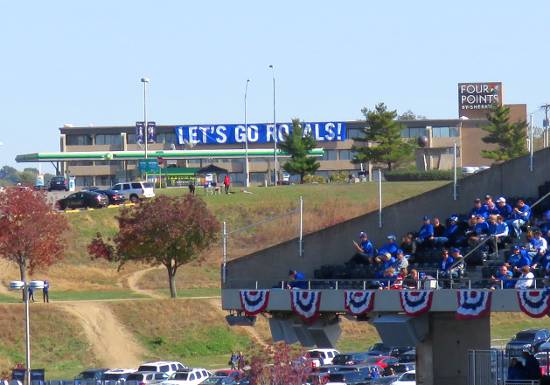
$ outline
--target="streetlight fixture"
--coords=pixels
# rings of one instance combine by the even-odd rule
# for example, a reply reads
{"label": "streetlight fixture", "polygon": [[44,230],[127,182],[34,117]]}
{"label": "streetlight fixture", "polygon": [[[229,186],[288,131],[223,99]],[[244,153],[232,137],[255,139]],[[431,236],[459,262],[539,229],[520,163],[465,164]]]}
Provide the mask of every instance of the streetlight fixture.
{"label": "streetlight fixture", "polygon": [[277,149],[278,133],[276,119],[276,88],[275,69],[273,65],[269,65],[269,67],[272,71],[273,98],[273,122],[275,135],[274,136],[274,185],[277,186],[278,184],[278,168]]}
{"label": "streetlight fixture", "polygon": [[33,281],[29,282],[25,281],[11,281],[9,287],[10,290],[16,291],[23,290],[23,296],[25,308],[25,331],[26,353],[26,374],[25,376],[27,385],[31,385],[31,361],[30,338],[30,328],[29,305],[29,288],[36,289],[44,289],[44,281]]}
{"label": "streetlight fixture", "polygon": [[146,85],[150,82],[149,78],[144,77],[140,79],[143,84],[143,104],[144,126],[144,139],[145,159],[149,158],[148,157],[148,134],[147,129],[148,131],[147,124],[148,126],[147,117],[147,100]]}
{"label": "streetlight fixture", "polygon": [[247,98],[248,86],[250,82],[250,79],[247,79],[246,82],[244,98],[244,109],[245,131],[245,184],[245,188],[248,188],[250,183],[249,178],[249,169],[248,146],[248,133],[247,110]]}

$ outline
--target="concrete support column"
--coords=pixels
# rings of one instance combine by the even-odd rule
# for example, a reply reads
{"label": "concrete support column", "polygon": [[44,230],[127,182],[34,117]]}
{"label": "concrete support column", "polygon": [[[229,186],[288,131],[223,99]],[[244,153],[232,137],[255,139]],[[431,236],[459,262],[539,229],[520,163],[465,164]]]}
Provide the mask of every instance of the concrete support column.
{"label": "concrete support column", "polygon": [[474,349],[486,350],[490,348],[490,317],[472,320],[456,320],[454,312],[434,312],[429,314],[429,333],[426,339],[417,345],[417,357],[416,376],[418,385],[468,385],[468,351]]}

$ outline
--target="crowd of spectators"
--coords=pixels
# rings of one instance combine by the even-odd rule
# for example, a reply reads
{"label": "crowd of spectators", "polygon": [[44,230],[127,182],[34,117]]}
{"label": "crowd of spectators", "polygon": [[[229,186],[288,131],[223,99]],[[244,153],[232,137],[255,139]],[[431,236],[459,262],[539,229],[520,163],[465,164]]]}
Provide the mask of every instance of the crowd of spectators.
{"label": "crowd of spectators", "polygon": [[[452,215],[444,221],[437,217],[424,216],[418,231],[405,234],[398,243],[396,234],[389,234],[383,244],[377,245],[369,238],[366,231],[360,231],[358,240],[353,242],[356,253],[345,266],[363,269],[365,278],[379,280],[373,285],[382,289],[425,286],[422,282],[432,280],[436,276],[441,282],[456,280],[464,275],[466,264],[470,261],[464,259],[463,255],[472,250],[482,254],[485,258],[490,257],[498,261],[501,256],[505,257],[500,266],[494,266],[494,271],[487,284],[489,288],[529,288],[534,286],[536,277],[544,277],[546,286],[550,280],[550,254],[547,249],[550,238],[550,212],[545,213],[541,220],[535,221],[531,216],[531,207],[520,197],[511,206],[504,196],[494,200],[492,196],[486,195],[483,200],[478,198],[474,200],[472,208],[466,216]],[[429,270],[418,264],[418,256],[427,253],[439,255],[436,269]]]}

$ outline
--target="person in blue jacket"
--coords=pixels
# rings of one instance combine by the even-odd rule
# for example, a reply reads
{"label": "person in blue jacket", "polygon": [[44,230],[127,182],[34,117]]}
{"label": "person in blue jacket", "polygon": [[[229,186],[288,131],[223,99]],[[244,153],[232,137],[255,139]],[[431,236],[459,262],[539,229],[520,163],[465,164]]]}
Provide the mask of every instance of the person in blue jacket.
{"label": "person in blue jacket", "polygon": [[510,219],[513,211],[511,206],[510,205],[506,203],[506,199],[503,197],[499,197],[497,200],[497,207],[500,215],[506,220]]}
{"label": "person in blue jacket", "polygon": [[458,216],[453,215],[448,220],[449,224],[443,233],[443,237],[447,238],[448,244],[452,246],[456,246],[462,241],[460,232],[460,228],[458,224]]}
{"label": "person in blue jacket", "polygon": [[420,229],[417,236],[416,241],[418,245],[426,245],[433,240],[434,236],[434,228],[428,216],[424,216],[423,219],[423,224]]}
{"label": "person in blue jacket", "polygon": [[486,214],[485,216],[487,217],[491,215],[497,215],[499,214],[499,210],[493,199],[489,194],[485,198],[485,203],[483,206],[485,210]]}
{"label": "person in blue jacket", "polygon": [[507,265],[501,265],[497,273],[491,277],[491,282],[493,282],[491,289],[500,289],[501,287],[504,289],[510,289],[515,287],[516,282],[513,278],[513,272],[509,271]]}
{"label": "person in blue jacket", "polygon": [[384,255],[385,253],[389,253],[392,255],[390,256],[395,256],[399,248],[396,242],[396,236],[392,234],[388,235],[387,238],[388,242],[384,244],[378,251],[378,255]]}
{"label": "person in blue jacket", "polygon": [[442,258],[439,264],[439,268],[443,277],[451,278],[451,268],[455,261],[453,257],[449,255],[449,251],[445,248],[442,252]]}
{"label": "person in blue jacket", "polygon": [[307,282],[305,279],[305,275],[302,273],[295,270],[290,270],[289,273],[289,280],[287,286],[290,290],[292,288],[307,289]]}
{"label": "person in blue jacket", "polygon": [[521,234],[521,227],[529,221],[531,214],[531,210],[529,205],[527,205],[523,199],[518,199],[516,206],[513,210],[512,216],[507,222],[510,229],[515,237],[519,238]]}
{"label": "person in blue jacket", "polygon": [[353,241],[353,245],[357,252],[353,259],[354,262],[360,264],[371,264],[373,259],[375,255],[375,249],[373,243],[369,240],[366,232],[360,232],[359,237],[359,242]]}
{"label": "person in blue jacket", "polygon": [[477,198],[474,201],[474,206],[471,210],[469,214],[470,217],[474,217],[478,215],[481,215],[485,217],[487,216],[487,211],[486,207],[482,204],[481,199]]}

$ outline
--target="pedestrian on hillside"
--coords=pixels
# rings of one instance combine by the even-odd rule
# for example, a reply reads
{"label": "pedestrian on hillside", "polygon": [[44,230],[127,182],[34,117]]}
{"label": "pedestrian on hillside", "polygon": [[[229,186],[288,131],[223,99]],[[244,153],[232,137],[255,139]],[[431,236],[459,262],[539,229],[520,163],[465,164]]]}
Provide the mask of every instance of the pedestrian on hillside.
{"label": "pedestrian on hillside", "polygon": [[231,370],[236,370],[238,365],[238,357],[237,353],[233,352],[232,353],[230,357],[229,364],[231,368]]}
{"label": "pedestrian on hillside", "polygon": [[42,292],[43,290],[43,302],[45,303],[49,303],[49,284],[48,280],[45,280],[44,282],[44,286]]}
{"label": "pedestrian on hillside", "polygon": [[237,369],[241,371],[244,369],[245,363],[245,359],[243,354],[241,350],[238,355],[238,362]]}
{"label": "pedestrian on hillside", "polygon": [[28,289],[28,301],[30,301],[35,302],[34,295],[34,290],[33,288],[29,286]]}
{"label": "pedestrian on hillside", "polygon": [[231,181],[229,175],[230,174],[226,174],[224,178],[224,179],[223,183],[225,188],[225,194],[229,194],[229,192]]}
{"label": "pedestrian on hillside", "polygon": [[195,195],[195,185],[194,181],[190,181],[188,186],[189,190],[189,193],[193,195]]}

